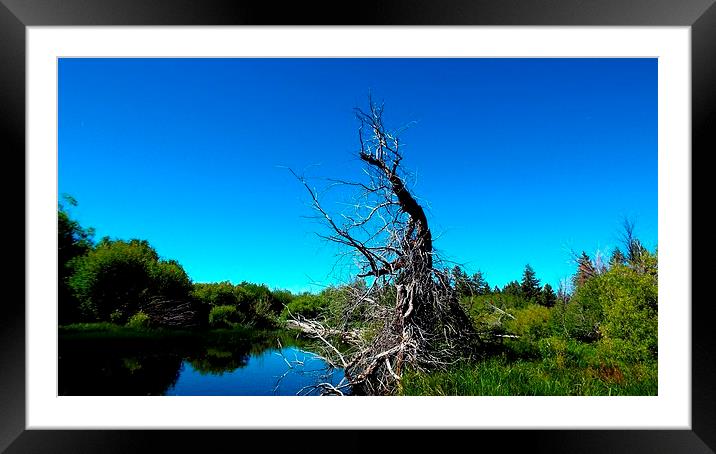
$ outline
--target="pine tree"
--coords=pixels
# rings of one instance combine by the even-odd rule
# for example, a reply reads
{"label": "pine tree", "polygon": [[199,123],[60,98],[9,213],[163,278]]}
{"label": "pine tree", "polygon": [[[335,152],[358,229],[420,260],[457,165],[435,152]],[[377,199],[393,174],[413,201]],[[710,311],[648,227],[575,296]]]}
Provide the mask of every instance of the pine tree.
{"label": "pine tree", "polygon": [[483,295],[487,294],[491,292],[490,286],[484,277],[482,272],[479,270],[473,274],[471,283],[473,287],[474,292],[478,295]]}
{"label": "pine tree", "polygon": [[540,297],[540,304],[547,307],[551,307],[555,305],[557,298],[557,296],[554,291],[550,284],[546,283],[542,289]]}
{"label": "pine tree", "polygon": [[581,286],[582,284],[593,277],[597,274],[594,264],[589,256],[583,251],[581,255],[577,260],[577,272],[573,279],[574,286],[577,287]]}
{"label": "pine tree", "polygon": [[454,282],[455,289],[459,296],[468,296],[473,294],[473,290],[471,284],[470,278],[460,266],[456,265],[452,270],[452,275]]}
{"label": "pine tree", "polygon": [[520,285],[520,289],[523,297],[529,300],[534,301],[537,299],[540,293],[540,281],[536,278],[536,274],[533,268],[527,263],[523,272],[522,280]]}
{"label": "pine tree", "polygon": [[626,261],[626,258],[622,252],[617,246],[613,251],[610,257],[609,264],[610,268],[616,266],[620,265],[624,265]]}
{"label": "pine tree", "polygon": [[506,294],[519,295],[521,294],[521,289],[520,284],[516,281],[512,281],[508,283],[503,287],[502,292]]}

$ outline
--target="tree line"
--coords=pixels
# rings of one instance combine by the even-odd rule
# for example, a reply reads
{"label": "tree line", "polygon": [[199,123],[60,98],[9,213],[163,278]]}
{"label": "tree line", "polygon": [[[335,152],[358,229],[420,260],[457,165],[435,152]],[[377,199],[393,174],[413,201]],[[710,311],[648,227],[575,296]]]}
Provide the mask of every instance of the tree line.
{"label": "tree line", "polygon": [[140,327],[200,327],[229,328],[237,326],[276,327],[293,307],[297,312],[308,312],[319,306],[321,297],[306,293],[297,295],[285,290],[269,289],[266,285],[244,282],[233,284],[227,281],[214,283],[193,283],[182,266],[175,260],[161,258],[153,246],[146,240],[136,239],[124,240],[105,237],[95,242],[93,229],[84,227],[70,215],[70,209],[78,203],[67,195],[58,207],[58,308],[60,324],[103,322]]}

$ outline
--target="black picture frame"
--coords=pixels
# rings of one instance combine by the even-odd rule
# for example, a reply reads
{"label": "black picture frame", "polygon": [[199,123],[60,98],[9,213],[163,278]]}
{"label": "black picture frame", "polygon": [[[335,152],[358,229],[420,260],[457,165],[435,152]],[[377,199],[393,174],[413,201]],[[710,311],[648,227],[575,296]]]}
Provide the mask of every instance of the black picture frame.
{"label": "black picture frame", "polygon": [[[692,99],[692,170],[705,170],[697,165],[713,148],[716,123],[716,7],[713,0],[418,0],[387,1],[372,0],[355,3],[316,1],[280,5],[262,1],[194,0],[0,0],[0,112],[2,129],[1,146],[6,173],[20,174],[19,169],[25,169],[25,34],[27,26],[96,25],[403,25],[433,25],[686,26],[691,27]],[[264,440],[266,434],[231,431],[77,430],[25,430],[25,301],[24,288],[16,298],[5,297],[0,319],[0,450],[10,453],[69,452],[204,451],[234,451],[249,435]],[[478,450],[496,443],[500,451],[599,452],[676,452],[703,453],[716,451],[716,350],[710,328],[714,319],[711,315],[712,301],[692,299],[692,430],[515,430],[508,434],[494,430],[467,433],[465,440]],[[17,196],[19,183],[3,179],[8,185],[5,191],[5,213],[13,213],[12,222],[17,232],[21,223],[25,240],[25,224],[18,221],[25,211],[24,198]],[[338,443],[334,449],[370,449],[371,434],[360,431],[332,431],[330,438]],[[384,448],[432,438],[436,434],[413,431],[410,436],[387,436]],[[706,196],[694,186],[692,175],[692,238],[705,238],[695,227],[698,213],[693,210],[693,201]],[[700,281],[709,267],[698,267],[694,261],[691,283]],[[293,434],[278,448],[293,449],[287,443],[301,438]],[[21,278],[6,274],[6,282],[16,286]],[[15,275],[26,270],[14,262]]]}

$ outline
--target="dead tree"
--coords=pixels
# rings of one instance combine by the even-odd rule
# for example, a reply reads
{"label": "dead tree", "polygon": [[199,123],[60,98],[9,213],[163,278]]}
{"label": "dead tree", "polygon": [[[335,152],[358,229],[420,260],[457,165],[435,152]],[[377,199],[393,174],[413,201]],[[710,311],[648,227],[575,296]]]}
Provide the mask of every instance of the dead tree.
{"label": "dead tree", "polygon": [[310,194],[312,206],[329,231],[323,238],[341,245],[355,258],[359,270],[358,277],[367,280],[368,286],[347,286],[349,293],[342,312],[344,330],[356,316],[363,328],[359,336],[353,331],[345,331],[342,341],[350,346],[342,352],[331,343],[335,333],[316,320],[292,319],[289,324],[320,339],[326,346],[326,357],[333,357],[337,365],[344,367],[346,376],[355,391],[367,394],[394,394],[407,367],[428,370],[443,367],[471,354],[478,340],[473,324],[459,302],[448,273],[439,269],[432,234],[424,208],[408,187],[409,174],[402,167],[403,154],[399,133],[388,130],[383,123],[383,106],[369,101],[369,110],[354,109],[358,121],[359,159],[363,164],[364,181],[330,180],[332,184],[353,189],[353,200],[347,204],[348,209],[335,215],[323,207],[317,193],[304,178],[297,176]]}

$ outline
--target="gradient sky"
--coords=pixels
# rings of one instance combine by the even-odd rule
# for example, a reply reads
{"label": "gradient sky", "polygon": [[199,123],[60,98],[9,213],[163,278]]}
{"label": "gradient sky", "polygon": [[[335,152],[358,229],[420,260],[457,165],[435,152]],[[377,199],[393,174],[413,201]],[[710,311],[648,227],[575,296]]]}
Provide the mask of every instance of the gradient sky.
{"label": "gradient sky", "polygon": [[286,168],[293,168],[321,188],[321,177],[360,177],[356,121],[351,108],[366,107],[368,91],[385,103],[384,121],[393,127],[416,121],[402,136],[405,147],[404,166],[418,175],[413,190],[426,203],[438,250],[445,258],[462,264],[470,274],[481,269],[491,285],[502,285],[519,277],[528,262],[543,282],[553,285],[575,272],[570,250],[607,253],[619,243],[620,227],[625,216],[635,221],[637,235],[651,251],[657,244],[657,59],[59,59],[59,194],[70,194],[80,203],[70,211],[84,226],[96,228],[96,237],[148,239],[162,257],[178,260],[195,282],[246,280],[295,291],[314,290],[347,277],[347,267],[333,267],[339,249],[314,235],[321,227],[312,220],[306,192]]}

